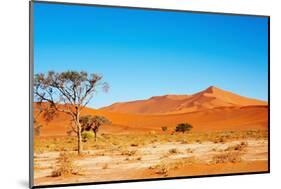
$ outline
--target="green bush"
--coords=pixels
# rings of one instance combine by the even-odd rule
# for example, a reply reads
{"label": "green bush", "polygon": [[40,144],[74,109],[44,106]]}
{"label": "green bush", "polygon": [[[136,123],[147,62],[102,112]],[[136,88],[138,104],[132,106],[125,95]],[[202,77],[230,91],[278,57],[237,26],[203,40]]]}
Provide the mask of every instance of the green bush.
{"label": "green bush", "polygon": [[163,132],[167,131],[168,128],[166,126],[162,126],[161,128]]}
{"label": "green bush", "polygon": [[183,132],[188,132],[194,127],[188,123],[181,123],[177,125],[175,130],[176,132],[180,132],[185,133]]}
{"label": "green bush", "polygon": [[94,133],[91,131],[83,131],[82,134],[82,141],[84,142],[88,142],[86,141],[90,140],[94,138]]}

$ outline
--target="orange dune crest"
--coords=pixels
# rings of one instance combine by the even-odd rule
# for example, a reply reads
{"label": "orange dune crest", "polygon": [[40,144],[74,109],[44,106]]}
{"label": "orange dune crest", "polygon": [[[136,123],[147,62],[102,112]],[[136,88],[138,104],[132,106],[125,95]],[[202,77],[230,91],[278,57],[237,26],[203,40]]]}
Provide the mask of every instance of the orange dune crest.
{"label": "orange dune crest", "polygon": [[170,95],[158,96],[152,97],[146,100],[141,100],[129,102],[117,103],[100,109],[103,110],[113,112],[131,113],[138,114],[170,114],[185,113],[190,112],[199,111],[221,107],[243,106],[258,105],[267,105],[267,102],[241,96],[228,91],[223,90],[213,86],[192,95]]}
{"label": "orange dune crest", "polygon": [[[224,91],[215,87],[210,87],[207,89],[193,95],[168,95],[149,98],[151,99],[124,103],[118,103],[105,108],[97,109],[86,108],[82,111],[82,115],[101,115],[106,117],[111,120],[112,125],[104,125],[101,129],[101,133],[122,134],[146,133],[152,131],[161,132],[161,127],[166,126],[171,132],[178,123],[187,122],[193,125],[193,131],[198,132],[224,131],[239,130],[261,129],[264,130],[268,128],[268,107],[266,102],[261,101],[240,96],[230,92]],[[63,113],[59,113],[53,120],[47,123],[42,115],[39,118],[39,122],[43,125],[41,132],[41,136],[60,136],[67,135],[67,131],[70,130],[70,117]]]}

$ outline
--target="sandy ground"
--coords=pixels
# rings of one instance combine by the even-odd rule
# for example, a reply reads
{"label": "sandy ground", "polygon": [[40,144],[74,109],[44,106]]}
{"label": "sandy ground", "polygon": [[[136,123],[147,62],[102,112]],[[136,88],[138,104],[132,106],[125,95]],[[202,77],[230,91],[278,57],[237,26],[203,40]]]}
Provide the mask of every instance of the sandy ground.
{"label": "sandy ground", "polygon": [[[111,181],[116,180],[141,179],[165,177],[202,175],[228,173],[252,172],[267,171],[268,149],[268,145],[267,140],[261,139],[257,140],[252,139],[243,141],[248,144],[241,154],[241,161],[236,163],[222,163],[216,164],[212,162],[213,157],[218,154],[223,153],[229,147],[242,142],[242,140],[223,143],[219,143],[207,142],[187,144],[177,143],[155,143],[144,146],[130,147],[127,150],[135,153],[131,155],[123,155],[119,148],[107,150],[95,150],[85,151],[86,155],[75,160],[75,164],[81,168],[81,174],[65,177],[51,177],[51,174],[56,164],[59,152],[48,152],[40,154],[35,154],[34,160],[37,167],[35,171],[35,185],[45,185],[69,183],[86,182]],[[190,163],[186,162],[177,168],[169,169],[166,174],[160,174],[155,171],[154,167],[160,164],[168,165],[170,163],[188,159],[189,158],[193,160]],[[176,153],[171,153],[171,149],[176,149]]]}

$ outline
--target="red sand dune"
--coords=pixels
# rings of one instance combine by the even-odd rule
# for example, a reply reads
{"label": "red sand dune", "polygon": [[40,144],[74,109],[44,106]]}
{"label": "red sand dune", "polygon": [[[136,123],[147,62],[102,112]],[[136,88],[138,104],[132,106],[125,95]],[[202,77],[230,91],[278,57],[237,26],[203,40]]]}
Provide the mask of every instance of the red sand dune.
{"label": "red sand dune", "polygon": [[204,110],[211,109],[218,107],[248,106],[251,105],[267,105],[267,102],[262,101],[245,97],[226,91],[220,89],[212,86],[196,94],[190,95],[169,95],[152,97],[146,100],[141,100],[129,102],[117,103],[100,109],[103,110],[113,112],[140,114],[169,114],[184,113]]}
{"label": "red sand dune", "polygon": [[[113,108],[115,111],[117,109],[115,105],[97,110],[86,108],[83,110],[82,115],[90,114],[93,115],[101,115],[105,116],[112,121],[112,125],[106,125],[102,127],[101,132],[106,133],[122,134],[131,133],[142,133],[152,131],[161,132],[161,126],[167,126],[170,131],[173,130],[178,123],[187,122],[193,125],[193,131],[215,131],[261,129],[268,129],[268,107],[266,102],[256,100],[247,98],[228,92],[212,87],[211,87],[201,92],[193,95],[171,95],[159,97],[153,97],[148,100],[125,103],[120,103],[119,110],[134,111],[138,111],[138,113],[121,113],[108,111]],[[42,116],[38,119],[43,126],[41,130],[41,136],[53,136],[66,135],[71,123],[69,117],[65,114],[61,113],[52,121],[47,123]],[[173,113],[168,114],[169,110]],[[150,115],[146,114],[151,111]],[[133,109],[135,105],[137,108]],[[163,113],[159,111],[164,110]]]}

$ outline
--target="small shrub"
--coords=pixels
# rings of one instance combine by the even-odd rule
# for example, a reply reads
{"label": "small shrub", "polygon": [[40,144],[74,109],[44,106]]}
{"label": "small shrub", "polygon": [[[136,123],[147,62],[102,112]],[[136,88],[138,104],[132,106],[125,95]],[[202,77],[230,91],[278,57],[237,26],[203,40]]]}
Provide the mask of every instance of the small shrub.
{"label": "small shrub", "polygon": [[192,157],[188,157],[179,159],[177,159],[171,162],[169,166],[171,170],[172,169],[177,169],[183,167],[187,165],[190,165],[195,164],[199,162],[198,158],[197,160],[193,155]]}
{"label": "small shrub", "polygon": [[108,168],[108,164],[106,163],[105,163],[102,168],[103,169],[107,169]]}
{"label": "small shrub", "polygon": [[222,143],[226,142],[225,138],[221,136],[222,137],[216,138],[212,141],[215,143]]}
{"label": "small shrub", "polygon": [[57,161],[57,166],[54,171],[53,171],[51,176],[54,177],[64,176],[71,175],[75,174],[74,175],[78,174],[78,167],[77,167],[74,165],[72,155],[66,152],[61,152]]}
{"label": "small shrub", "polygon": [[169,157],[169,153],[165,154],[163,154],[160,158],[160,159],[164,159]]}
{"label": "small shrub", "polygon": [[173,148],[169,150],[169,153],[174,154],[179,153],[179,151],[175,148]]}
{"label": "small shrub", "polygon": [[189,144],[189,142],[188,141],[183,139],[183,140],[180,141],[181,144]]}
{"label": "small shrub", "polygon": [[216,148],[212,148],[212,150],[210,150],[215,152],[219,149]]}
{"label": "small shrub", "polygon": [[245,150],[245,148],[249,145],[245,142],[241,142],[240,144],[232,145],[234,146],[229,146],[229,147],[224,150],[226,151],[241,151]]}
{"label": "small shrub", "polygon": [[82,141],[84,142],[88,142],[86,141],[90,140],[94,138],[94,133],[91,131],[86,131],[82,132]]}
{"label": "small shrub", "polygon": [[198,160],[193,157],[187,157],[189,158],[178,159],[171,161],[162,161],[158,164],[153,166],[150,166],[149,169],[153,169],[156,174],[164,175],[165,177],[168,176],[168,172],[171,170],[174,170],[185,166],[188,165],[194,164],[198,162]]}
{"label": "small shrub", "polygon": [[163,162],[160,162],[162,163],[152,166],[151,166],[148,168],[154,170],[155,173],[161,175],[166,176],[164,177],[168,176],[169,168],[167,163]]}
{"label": "small shrub", "polygon": [[213,157],[211,163],[217,164],[224,163],[236,163],[241,161],[241,154],[236,152],[228,152],[226,153],[218,154],[214,156]]}
{"label": "small shrub", "polygon": [[136,143],[132,143],[131,146],[133,147],[137,147],[140,146]]}
{"label": "small shrub", "polygon": [[168,128],[166,126],[162,126],[161,128],[163,132],[166,132]]}
{"label": "small shrub", "polygon": [[188,148],[186,150],[187,153],[193,153],[194,151],[192,149]]}
{"label": "small shrub", "polygon": [[95,154],[98,156],[105,156],[105,153],[103,152],[99,152]]}
{"label": "small shrub", "polygon": [[122,152],[121,151],[121,155],[132,156],[136,154],[136,150],[126,150]]}

